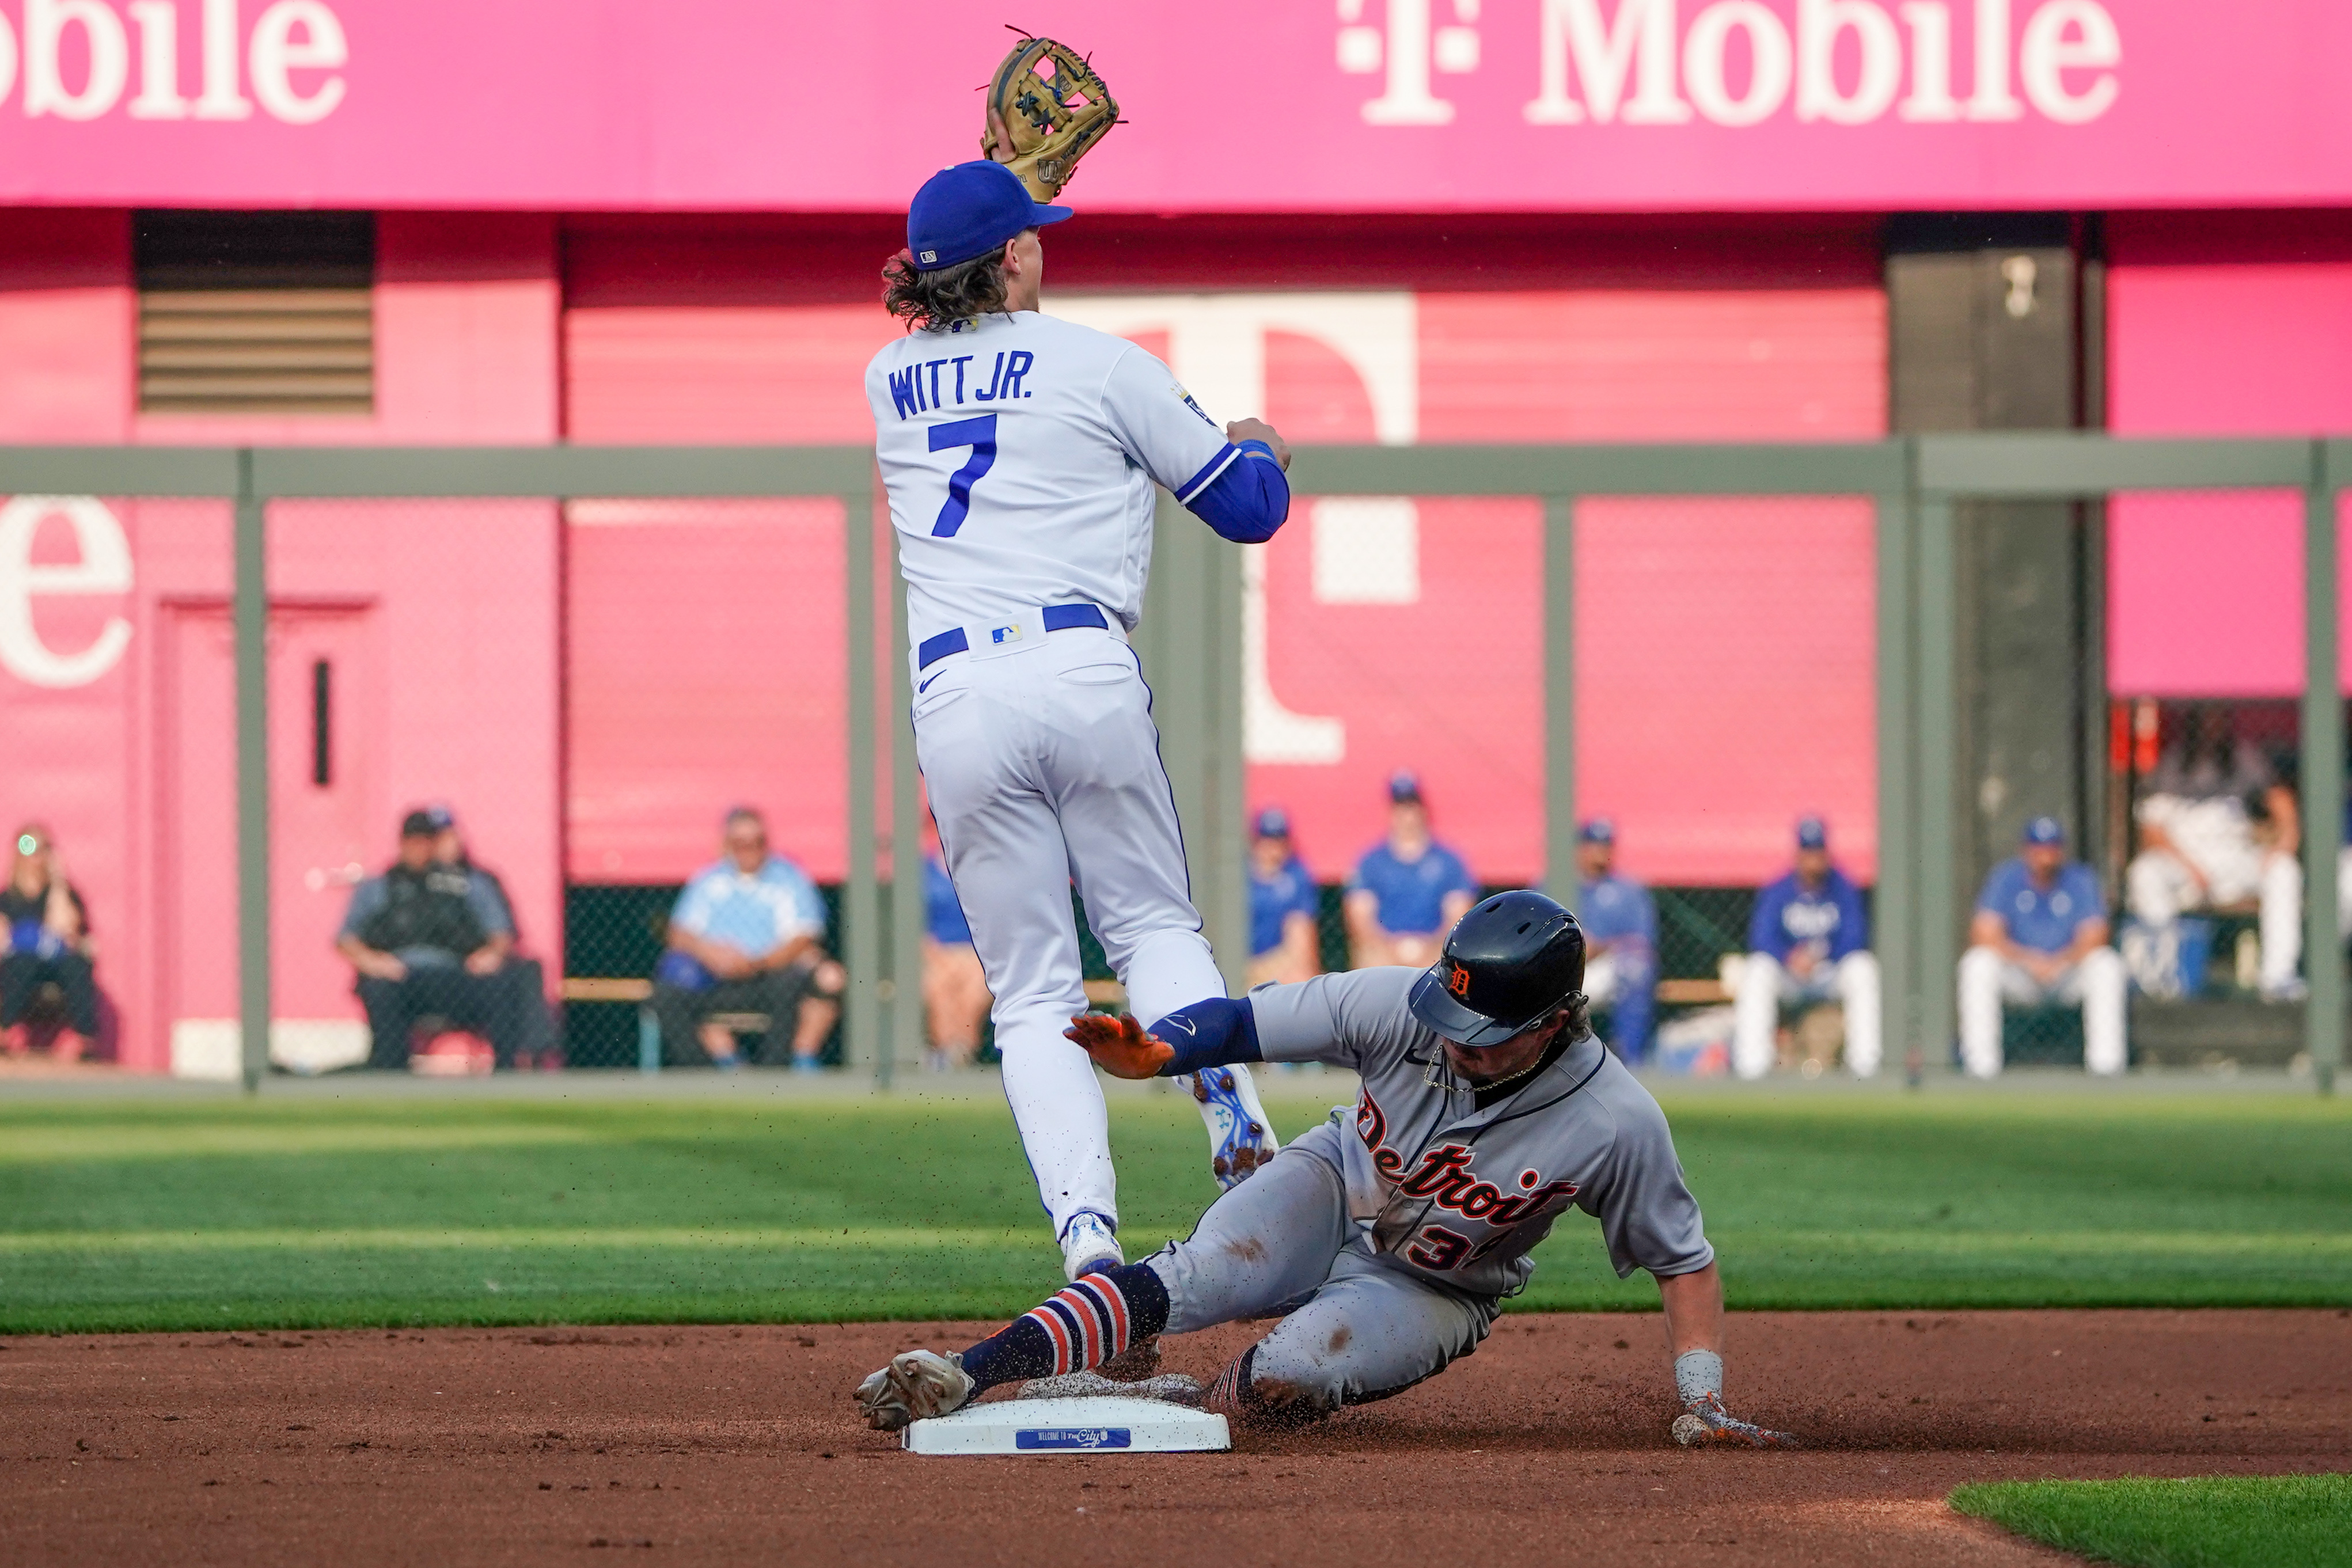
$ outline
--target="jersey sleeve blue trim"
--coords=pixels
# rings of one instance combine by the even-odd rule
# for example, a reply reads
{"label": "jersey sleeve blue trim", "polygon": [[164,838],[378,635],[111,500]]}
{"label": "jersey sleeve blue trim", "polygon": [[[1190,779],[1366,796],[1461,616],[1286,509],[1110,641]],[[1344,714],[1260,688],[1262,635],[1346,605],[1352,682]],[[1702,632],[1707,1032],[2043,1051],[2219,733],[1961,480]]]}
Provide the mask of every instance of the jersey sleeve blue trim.
{"label": "jersey sleeve blue trim", "polygon": [[1240,449],[1230,443],[1221,448],[1202,467],[1174,492],[1179,502],[1189,507],[1196,497],[1240,456]]}
{"label": "jersey sleeve blue trim", "polygon": [[1271,538],[1287,518],[1290,493],[1281,467],[1265,444],[1252,440],[1228,449],[1235,457],[1184,504],[1223,538],[1243,543],[1260,543]]}
{"label": "jersey sleeve blue trim", "polygon": [[1248,999],[1211,998],[1176,1010],[1155,1024],[1151,1033],[1175,1049],[1175,1057],[1160,1070],[1160,1076],[1170,1077],[1219,1066],[1264,1061],[1254,1010]]}

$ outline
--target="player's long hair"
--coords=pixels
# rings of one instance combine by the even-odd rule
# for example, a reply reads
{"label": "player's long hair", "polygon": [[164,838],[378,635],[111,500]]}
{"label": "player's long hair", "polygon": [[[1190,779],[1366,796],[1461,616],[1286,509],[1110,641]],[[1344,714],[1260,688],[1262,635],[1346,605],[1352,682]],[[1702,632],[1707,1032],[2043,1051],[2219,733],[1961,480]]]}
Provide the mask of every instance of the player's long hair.
{"label": "player's long hair", "polygon": [[908,253],[902,250],[885,265],[883,303],[891,314],[908,320],[909,330],[940,331],[953,324],[1006,309],[1006,289],[1002,269],[1002,246],[972,260],[929,271],[917,270]]}

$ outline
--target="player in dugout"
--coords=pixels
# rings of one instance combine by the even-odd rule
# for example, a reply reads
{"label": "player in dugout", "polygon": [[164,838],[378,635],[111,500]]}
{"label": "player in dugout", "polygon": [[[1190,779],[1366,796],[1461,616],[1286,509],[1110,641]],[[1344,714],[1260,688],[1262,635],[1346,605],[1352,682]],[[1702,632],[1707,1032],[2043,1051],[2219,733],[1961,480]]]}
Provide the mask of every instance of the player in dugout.
{"label": "player in dugout", "polygon": [[1297,1139],[1207,1210],[1191,1235],[1139,1262],[1087,1275],[1000,1332],[956,1354],[908,1350],[866,1378],[854,1395],[869,1425],[886,1431],[958,1409],[991,1387],[1035,1380],[1026,1396],[1061,1396],[1119,1389],[1095,1368],[1118,1358],[1124,1377],[1146,1377],[1157,1365],[1159,1335],[1280,1314],[1282,1320],[1202,1390],[1186,1377],[1151,1377],[1132,1392],[1200,1404],[1244,1427],[1296,1424],[1404,1391],[1475,1349],[1534,1270],[1528,1254],[1571,1206],[1595,1217],[1620,1277],[1643,1267],[1657,1279],[1673,1368],[1674,1437],[1686,1445],[1792,1446],[1793,1438],[1733,1417],[1724,1406],[1723,1302],[1717,1260],[1657,1102],[1587,1027],[1583,934],[1572,914],[1540,894],[1514,891],[1486,899],[1454,927],[1431,967],[1384,967],[1263,988],[1238,1000],[1214,998],[1178,1009],[1154,1035],[1129,1019],[1080,1016],[1068,1032],[1109,1073],[1129,1079],[1218,1071],[1236,1062],[1320,1061],[1360,1074],[1359,1102]]}
{"label": "player in dugout", "polygon": [[1248,899],[1252,954],[1247,972],[1247,985],[1302,981],[1320,971],[1318,929],[1320,894],[1312,873],[1296,851],[1288,812],[1270,806],[1255,814],[1248,853]]}

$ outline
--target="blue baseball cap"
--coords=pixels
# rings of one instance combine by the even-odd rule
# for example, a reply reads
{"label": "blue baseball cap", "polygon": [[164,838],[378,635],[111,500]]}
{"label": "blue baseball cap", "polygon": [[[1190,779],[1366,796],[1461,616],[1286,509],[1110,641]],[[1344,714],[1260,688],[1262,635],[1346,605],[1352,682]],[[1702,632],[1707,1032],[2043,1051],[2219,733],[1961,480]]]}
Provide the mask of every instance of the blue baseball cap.
{"label": "blue baseball cap", "polygon": [[1388,793],[1391,804],[1423,803],[1423,799],[1416,774],[1407,769],[1400,769],[1392,774],[1388,782]]}
{"label": "blue baseball cap", "polygon": [[2022,840],[2025,843],[2038,845],[2063,845],[2066,841],[2066,833],[2061,822],[2053,816],[2041,815],[2030,819],[2023,828]]}
{"label": "blue baseball cap", "polygon": [[1580,842],[1613,845],[1615,835],[1613,820],[1604,817],[1587,820],[1580,827],[1578,835]]}
{"label": "blue baseball cap", "polygon": [[1814,851],[1826,850],[1828,834],[1825,821],[1820,816],[1808,816],[1799,821],[1796,830],[1796,841],[1798,849]]}
{"label": "blue baseball cap", "polygon": [[1028,228],[1061,222],[1073,215],[1071,208],[1037,203],[1008,166],[987,160],[977,160],[946,167],[925,182],[910,203],[908,220],[908,250],[918,271],[934,271],[970,261],[997,250]]}
{"label": "blue baseball cap", "polygon": [[1262,838],[1286,839],[1291,836],[1291,825],[1286,811],[1278,807],[1268,807],[1258,812],[1255,820],[1254,829],[1255,835]]}

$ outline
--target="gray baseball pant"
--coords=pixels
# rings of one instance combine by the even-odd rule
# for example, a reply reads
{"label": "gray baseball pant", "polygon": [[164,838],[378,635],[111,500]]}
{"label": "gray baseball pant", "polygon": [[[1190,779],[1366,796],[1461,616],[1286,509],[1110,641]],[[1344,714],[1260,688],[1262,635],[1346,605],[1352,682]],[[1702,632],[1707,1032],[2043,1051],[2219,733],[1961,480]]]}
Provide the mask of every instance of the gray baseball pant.
{"label": "gray baseball pant", "polygon": [[1348,1212],[1339,1140],[1349,1134],[1328,1121],[1302,1135],[1210,1207],[1192,1234],[1145,1260],[1165,1285],[1171,1301],[1168,1333],[1186,1333],[1229,1322],[1284,1314],[1278,1325],[1256,1344],[1248,1362],[1252,1401],[1306,1416],[1400,1393],[1474,1351],[1498,1314],[1496,1297],[1452,1291],[1364,1249]]}

